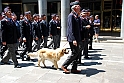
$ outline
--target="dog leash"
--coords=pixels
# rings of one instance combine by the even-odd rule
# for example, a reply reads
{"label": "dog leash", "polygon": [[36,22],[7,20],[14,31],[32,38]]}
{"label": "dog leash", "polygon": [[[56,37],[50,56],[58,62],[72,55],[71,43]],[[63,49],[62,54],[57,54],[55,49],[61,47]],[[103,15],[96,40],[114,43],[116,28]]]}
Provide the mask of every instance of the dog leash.
{"label": "dog leash", "polygon": [[65,47],[68,42],[67,42],[62,46]]}

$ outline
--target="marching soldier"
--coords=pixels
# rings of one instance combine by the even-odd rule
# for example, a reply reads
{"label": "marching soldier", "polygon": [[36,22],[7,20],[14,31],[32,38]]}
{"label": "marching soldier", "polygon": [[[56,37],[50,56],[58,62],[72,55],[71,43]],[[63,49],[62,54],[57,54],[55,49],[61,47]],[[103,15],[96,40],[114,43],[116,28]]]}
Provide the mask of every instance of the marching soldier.
{"label": "marching soldier", "polygon": [[40,25],[40,23],[38,19],[38,14],[34,14],[33,16],[33,20],[34,20],[32,23],[32,25],[34,33],[34,40],[36,44],[34,48],[33,47],[33,52],[35,49],[39,50],[40,49],[40,45],[42,40],[42,31]]}
{"label": "marching soldier", "polygon": [[48,46],[48,47],[52,45],[53,43],[53,49],[56,49],[57,47],[57,29],[56,18],[56,14],[53,14],[52,17],[51,21],[49,23],[50,36],[52,37],[52,41],[51,42]]}
{"label": "marching soldier", "polygon": [[18,32],[18,30],[16,26],[16,25],[12,19],[12,16],[11,9],[9,9],[8,7],[4,9],[5,15],[6,15],[6,19],[3,21],[2,22],[2,44],[7,46],[8,50],[8,52],[7,56],[4,57],[1,61],[2,64],[11,64],[9,63],[8,62],[11,57],[12,57],[12,61],[14,62],[14,68],[21,68],[21,66],[19,66],[15,52],[18,45],[19,44],[17,44],[20,38],[20,36]]}
{"label": "marching soldier", "polygon": [[40,22],[42,31],[43,39],[43,47],[46,48],[47,48],[47,42],[49,34],[49,27],[47,25],[46,19],[46,15],[44,13],[42,16],[41,14],[42,21]]}
{"label": "marching soldier", "polygon": [[[31,12],[30,11],[26,12],[25,11],[25,15],[24,18],[22,22],[22,38],[24,43],[25,41],[26,47],[24,50],[25,51],[20,54],[20,55],[22,59],[23,62],[24,60],[24,56],[26,53],[27,52],[32,52],[32,45],[34,33],[33,32],[32,24],[31,20],[32,16],[31,18]],[[30,60],[30,57],[27,57],[27,60]]]}
{"label": "marching soldier", "polygon": [[81,18],[82,32],[81,31],[82,38],[85,38],[83,39],[82,39],[84,44],[84,49],[83,54],[85,59],[90,59],[88,56],[88,47],[89,33],[89,28],[91,27],[89,23],[89,20],[87,18],[87,12],[84,8],[81,13]]}

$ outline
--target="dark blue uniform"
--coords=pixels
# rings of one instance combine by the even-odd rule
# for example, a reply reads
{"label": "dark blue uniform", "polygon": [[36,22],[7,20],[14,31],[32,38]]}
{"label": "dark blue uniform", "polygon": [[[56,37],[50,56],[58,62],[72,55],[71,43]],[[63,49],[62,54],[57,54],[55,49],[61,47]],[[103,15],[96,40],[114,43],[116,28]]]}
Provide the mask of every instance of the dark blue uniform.
{"label": "dark blue uniform", "polygon": [[92,44],[94,32],[94,24],[92,20],[89,20],[89,23],[91,27],[90,26],[89,33],[90,33],[89,38],[90,39],[89,44],[89,50],[92,50]]}
{"label": "dark blue uniform", "polygon": [[84,51],[83,52],[84,58],[88,58],[88,47],[89,33],[89,29],[86,28],[87,25],[89,25],[89,19],[83,18],[81,18],[81,24],[82,22],[81,26],[82,25],[81,31],[82,30],[81,32],[82,40],[85,40],[83,41],[84,47]]}
{"label": "dark blue uniform", "polygon": [[6,45],[8,49],[8,53],[7,56],[4,57],[4,58],[0,61],[4,63],[8,63],[8,62],[11,56],[13,61],[15,66],[16,68],[18,64],[18,63],[15,52],[18,45],[17,42],[18,44],[18,39],[20,38],[20,34],[16,25],[14,22],[14,20],[13,22],[11,18],[6,18],[6,20],[2,21],[2,42],[6,42]]}
{"label": "dark blue uniform", "polygon": [[25,48],[23,53],[21,53],[22,60],[24,60],[24,56],[28,50],[28,52],[32,52],[32,45],[34,34],[33,30],[32,23],[30,20],[24,19],[22,22],[22,37],[25,38],[26,38],[26,43],[25,41],[26,46],[26,50]]}
{"label": "dark blue uniform", "polygon": [[53,39],[49,45],[48,44],[48,48],[51,44],[52,46],[52,42],[54,45],[53,49],[56,49],[57,47],[57,26],[56,21],[52,19],[49,23],[50,36],[51,35],[52,35],[52,39]]}
{"label": "dark blue uniform", "polygon": [[35,39],[36,44],[33,49],[34,52],[35,49],[39,50],[40,48],[41,41],[43,41],[42,38],[42,32],[40,24],[40,22],[38,22],[34,21],[33,23],[32,21],[32,25],[34,33],[34,38],[38,38],[38,40]]}
{"label": "dark blue uniform", "polygon": [[42,32],[44,44],[43,45],[44,48],[47,48],[47,42],[49,34],[49,26],[48,28],[47,24],[45,20],[43,20],[40,22],[41,26]]}
{"label": "dark blue uniform", "polygon": [[57,48],[61,47],[60,46],[61,36],[61,23],[59,20],[57,22],[56,20],[57,26],[58,27],[60,28],[57,28]]}

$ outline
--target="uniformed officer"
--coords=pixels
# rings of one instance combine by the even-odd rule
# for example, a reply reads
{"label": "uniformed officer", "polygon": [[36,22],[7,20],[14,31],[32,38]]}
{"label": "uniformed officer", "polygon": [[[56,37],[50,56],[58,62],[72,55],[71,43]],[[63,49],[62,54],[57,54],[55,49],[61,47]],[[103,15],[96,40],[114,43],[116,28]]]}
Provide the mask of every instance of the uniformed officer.
{"label": "uniformed officer", "polygon": [[52,14],[51,16],[52,18],[50,22],[49,23],[50,36],[52,37],[52,40],[48,46],[49,48],[53,43],[53,49],[56,49],[57,47],[57,27],[56,18],[56,14]]}
{"label": "uniformed officer", "polygon": [[40,22],[42,31],[43,41],[43,47],[46,48],[47,48],[47,42],[49,34],[49,28],[46,21],[46,16],[47,15],[43,14],[41,16],[42,21]]}
{"label": "uniformed officer", "polygon": [[40,47],[42,39],[42,30],[40,26],[40,23],[38,19],[38,14],[34,14],[33,16],[33,20],[32,25],[34,33],[34,40],[36,45],[35,46],[33,49],[33,52],[36,48],[37,50],[36,51],[40,49]]}
{"label": "uniformed officer", "polygon": [[56,15],[56,19],[57,27],[57,48],[61,47],[60,46],[61,36],[61,22],[59,16],[60,15]]}
{"label": "uniformed officer", "polygon": [[12,14],[10,9],[9,8],[5,8],[4,10],[6,17],[6,21],[5,19],[2,23],[3,26],[2,31],[2,43],[3,45],[7,45],[8,51],[7,57],[6,55],[2,60],[1,59],[2,64],[10,64],[8,62],[11,57],[12,57],[12,61],[14,62],[14,68],[21,68],[21,66],[19,66],[16,56],[15,52],[18,45],[17,43],[19,38],[20,38],[20,36],[18,32],[18,30],[13,20],[12,19]]}
{"label": "uniformed officer", "polygon": [[[24,56],[26,53],[27,52],[32,52],[32,46],[33,38],[34,34],[31,20],[32,16],[31,18],[31,12],[29,11],[27,12],[25,12],[25,14],[24,18],[22,22],[22,38],[24,43],[25,41],[26,47],[24,50],[25,51],[20,54],[20,55],[22,59],[23,62],[24,60]],[[30,60],[30,57],[27,57],[27,60]]]}
{"label": "uniformed officer", "polygon": [[84,45],[84,49],[83,54],[85,59],[90,59],[88,56],[88,47],[89,33],[89,28],[91,27],[89,23],[89,19],[87,17],[87,12],[84,8],[81,13],[81,22],[82,30],[81,35],[82,33],[82,38],[85,38],[81,40],[85,40],[83,41]]}
{"label": "uniformed officer", "polygon": [[89,43],[89,50],[90,50],[94,49],[92,47],[93,38],[94,32],[94,25],[93,21],[94,23],[94,18],[92,14],[89,18],[89,23],[91,27],[90,26],[89,33],[89,40],[90,38]]}

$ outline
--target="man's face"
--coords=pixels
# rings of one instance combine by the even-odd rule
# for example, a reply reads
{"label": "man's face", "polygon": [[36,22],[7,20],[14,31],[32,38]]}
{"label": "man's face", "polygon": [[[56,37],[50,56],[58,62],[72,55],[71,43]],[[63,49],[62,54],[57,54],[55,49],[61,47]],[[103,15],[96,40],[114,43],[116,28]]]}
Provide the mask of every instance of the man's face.
{"label": "man's face", "polygon": [[86,12],[81,12],[81,17],[86,17],[87,16]]}
{"label": "man's face", "polygon": [[6,17],[7,16],[12,14],[11,11],[7,11],[6,13]]}
{"label": "man's face", "polygon": [[56,20],[56,16],[51,17],[54,19],[52,20]]}
{"label": "man's face", "polygon": [[80,12],[80,5],[75,5],[74,11],[75,10],[76,12]]}
{"label": "man's face", "polygon": [[27,19],[30,20],[31,20],[32,16],[31,18],[31,14],[27,14]]}
{"label": "man's face", "polygon": [[59,17],[57,15],[56,20],[59,20]]}

